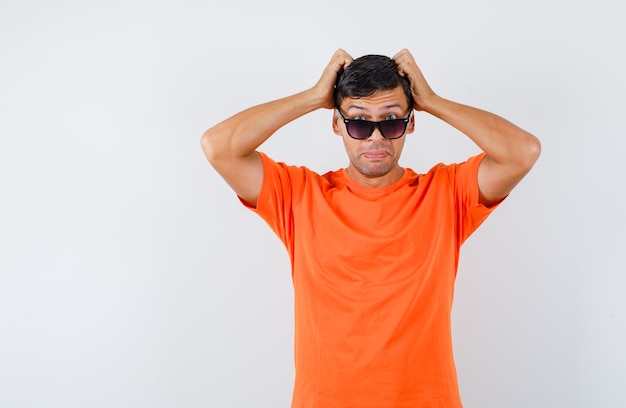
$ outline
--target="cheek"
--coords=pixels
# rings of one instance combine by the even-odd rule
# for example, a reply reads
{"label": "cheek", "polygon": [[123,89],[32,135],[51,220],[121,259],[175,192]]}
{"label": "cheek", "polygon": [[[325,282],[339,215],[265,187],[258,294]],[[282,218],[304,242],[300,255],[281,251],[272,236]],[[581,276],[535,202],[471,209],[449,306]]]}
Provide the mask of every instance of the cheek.
{"label": "cheek", "polygon": [[395,154],[398,155],[402,152],[406,136],[405,136],[401,138],[392,143],[392,147]]}
{"label": "cheek", "polygon": [[357,156],[359,152],[360,144],[359,142],[347,136],[343,135],[342,135],[344,147],[348,155],[349,156],[354,157],[352,156]]}

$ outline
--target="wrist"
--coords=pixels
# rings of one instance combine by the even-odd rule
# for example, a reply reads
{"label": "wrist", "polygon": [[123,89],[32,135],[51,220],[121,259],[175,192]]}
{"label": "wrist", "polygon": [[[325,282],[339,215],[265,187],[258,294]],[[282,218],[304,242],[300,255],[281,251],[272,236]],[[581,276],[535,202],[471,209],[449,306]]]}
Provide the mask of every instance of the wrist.
{"label": "wrist", "polygon": [[420,97],[415,99],[416,110],[417,110],[436,115],[436,113],[439,109],[441,105],[445,100],[433,92],[432,91],[429,95]]}
{"label": "wrist", "polygon": [[325,97],[319,92],[318,92],[315,87],[306,90],[294,95],[294,99],[291,100],[292,107],[304,114],[317,110],[317,109],[325,107]]}
{"label": "wrist", "polygon": [[326,83],[326,81],[320,80],[317,84],[308,90],[310,92],[310,96],[318,108],[334,109],[334,84]]}

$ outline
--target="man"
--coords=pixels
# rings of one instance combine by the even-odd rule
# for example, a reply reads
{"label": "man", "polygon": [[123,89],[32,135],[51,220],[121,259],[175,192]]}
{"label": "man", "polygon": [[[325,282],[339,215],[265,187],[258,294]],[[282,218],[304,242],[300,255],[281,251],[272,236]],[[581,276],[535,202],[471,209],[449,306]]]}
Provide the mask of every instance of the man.
{"label": "man", "polygon": [[[447,100],[433,93],[409,51],[404,49],[391,58],[381,56],[365,56],[354,60],[342,49],[337,50],[315,86],[298,94],[247,109],[204,132],[202,146],[208,160],[246,205],[265,219],[285,245],[291,258],[295,300],[295,360],[296,372],[292,408],[372,407],[371,408],[461,407],[452,352],[450,316],[460,246],[533,166],[539,155],[540,143],[534,136],[493,114]],[[344,169],[319,175],[305,168],[277,163],[255,150],[280,127],[318,108],[334,109],[333,129],[343,140],[350,164]],[[460,164],[436,166],[424,175],[398,165],[406,134],[414,132],[414,109],[432,114],[464,133],[484,151]]]}

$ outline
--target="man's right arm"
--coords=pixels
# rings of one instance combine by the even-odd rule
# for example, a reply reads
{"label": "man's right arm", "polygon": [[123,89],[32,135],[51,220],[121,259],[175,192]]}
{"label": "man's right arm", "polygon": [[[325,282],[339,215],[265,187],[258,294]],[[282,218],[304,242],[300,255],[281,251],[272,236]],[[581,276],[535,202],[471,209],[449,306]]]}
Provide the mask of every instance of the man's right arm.
{"label": "man's right arm", "polygon": [[201,143],[204,152],[209,162],[224,179],[239,197],[251,205],[255,207],[263,182],[263,166],[262,161],[256,150],[259,146],[280,128],[301,116],[320,108],[334,108],[333,89],[338,72],[353,60],[344,50],[336,51],[317,84],[312,88],[297,94],[249,108],[229,118],[206,131],[202,136]]}

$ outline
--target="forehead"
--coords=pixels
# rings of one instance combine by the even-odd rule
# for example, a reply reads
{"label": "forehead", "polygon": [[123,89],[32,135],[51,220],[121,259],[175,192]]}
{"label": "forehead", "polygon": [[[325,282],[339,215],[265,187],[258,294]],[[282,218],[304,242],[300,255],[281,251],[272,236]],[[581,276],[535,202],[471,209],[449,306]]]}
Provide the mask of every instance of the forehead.
{"label": "forehead", "polygon": [[356,113],[363,112],[367,113],[394,112],[405,113],[408,109],[408,104],[406,96],[401,86],[388,90],[380,90],[369,96],[357,98],[349,97],[344,98],[340,107],[343,112],[350,113]]}

